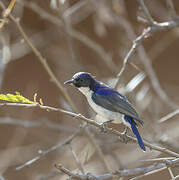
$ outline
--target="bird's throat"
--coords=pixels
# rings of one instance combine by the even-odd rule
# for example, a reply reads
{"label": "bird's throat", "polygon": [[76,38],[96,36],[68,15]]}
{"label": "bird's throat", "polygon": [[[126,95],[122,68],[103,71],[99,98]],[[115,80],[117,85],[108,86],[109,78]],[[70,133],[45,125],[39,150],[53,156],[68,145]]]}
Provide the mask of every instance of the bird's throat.
{"label": "bird's throat", "polygon": [[81,87],[77,89],[87,97],[89,96],[90,93],[91,95],[91,91],[89,87]]}

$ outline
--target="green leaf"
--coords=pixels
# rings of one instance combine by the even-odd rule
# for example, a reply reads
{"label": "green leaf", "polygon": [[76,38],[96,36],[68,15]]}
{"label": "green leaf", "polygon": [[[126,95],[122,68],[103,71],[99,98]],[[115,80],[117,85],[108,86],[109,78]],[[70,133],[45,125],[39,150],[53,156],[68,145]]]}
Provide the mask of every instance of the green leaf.
{"label": "green leaf", "polygon": [[30,100],[26,98],[19,94],[21,93],[17,92],[16,93],[15,95],[9,93],[5,95],[6,94],[0,94],[0,100],[12,102],[18,103],[31,104],[36,104],[37,102],[30,101]]}

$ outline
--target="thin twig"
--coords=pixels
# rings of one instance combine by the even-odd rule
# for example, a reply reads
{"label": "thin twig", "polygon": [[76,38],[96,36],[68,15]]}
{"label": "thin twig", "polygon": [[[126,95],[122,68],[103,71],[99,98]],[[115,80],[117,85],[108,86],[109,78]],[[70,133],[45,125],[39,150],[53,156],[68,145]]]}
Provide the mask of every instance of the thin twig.
{"label": "thin twig", "polygon": [[158,123],[162,123],[168,120],[178,114],[179,114],[179,109],[178,109],[174,111],[161,118],[158,122]]}
{"label": "thin twig", "polygon": [[84,127],[85,128],[86,125],[83,125],[83,127],[81,127],[78,129],[70,136],[63,141],[61,143],[61,141],[48,149],[49,150],[41,151],[39,155],[30,160],[29,160],[23,164],[17,167],[16,166],[16,170],[20,170],[25,167],[29,166],[40,159],[44,156],[45,156],[51,152],[54,151],[59,148],[65,145],[66,144],[70,143],[81,131]]}
{"label": "thin twig", "polygon": [[73,149],[71,144],[69,142],[69,146],[72,153],[74,159],[78,168],[81,172],[83,175],[85,173],[84,169],[77,155]]}
{"label": "thin twig", "polygon": [[177,175],[176,177],[175,175],[175,180],[179,178],[179,175]]}
{"label": "thin twig", "polygon": [[[19,20],[14,17],[15,16],[9,15],[10,19],[15,23],[20,33],[29,47],[30,47],[41,63],[44,67],[46,71],[50,77],[52,81],[53,81],[60,91],[65,99],[71,107],[72,109],[74,109],[72,110],[77,112],[77,110],[75,106],[65,90],[64,89],[63,87],[54,74],[47,63],[47,61],[41,54],[38,50],[31,42],[26,34],[23,29],[19,22]],[[3,9],[5,9],[4,3],[0,2],[0,7]]]}
{"label": "thin twig", "polygon": [[[88,37],[84,34],[78,31],[73,28],[69,28],[68,30],[68,34],[72,37],[79,41],[91,49],[99,55],[103,61],[103,62],[108,68],[112,73],[117,72],[117,70],[118,70],[111,57],[108,53],[106,53],[103,47],[99,44]],[[54,24],[54,25],[59,27],[65,31],[65,24],[60,19],[49,13],[44,10],[36,4],[32,2],[28,2],[17,1],[20,3],[31,9],[38,14],[39,14],[39,16]],[[65,11],[67,12],[64,15],[64,19],[69,15],[69,11]]]}
{"label": "thin twig", "polygon": [[130,179],[130,180],[134,180],[141,179],[144,177],[157,173],[166,169],[168,167],[165,166],[163,166],[157,169],[155,169],[153,170],[140,175]]}
{"label": "thin twig", "polygon": [[100,55],[103,61],[103,62],[108,68],[112,73],[117,72],[117,70],[118,70],[116,66],[113,62],[112,57],[107,53],[105,51],[102,46],[101,46],[86,36],[80,32],[76,30],[69,24],[69,20],[70,16],[72,16],[74,12],[75,11],[81,8],[81,4],[85,4],[83,3],[88,1],[80,1],[76,3],[71,7],[70,7],[65,11],[63,16],[64,18],[67,29],[67,32],[70,36],[79,40],[84,44],[85,44],[96,52]]}
{"label": "thin twig", "polygon": [[154,23],[154,21],[151,15],[150,14],[148,9],[145,5],[144,1],[142,0],[137,0],[137,1],[140,5],[143,10],[150,25],[153,25]]}
{"label": "thin twig", "polygon": [[158,158],[150,159],[140,160],[143,162],[157,162],[155,161],[159,162],[162,162],[169,159],[170,160],[176,159],[173,157],[165,157],[163,158]]}
{"label": "thin twig", "polygon": [[4,9],[4,10],[0,24],[0,32],[4,26],[8,21],[7,20],[8,17],[12,11],[16,3],[16,0],[11,0],[11,2],[9,4],[7,9]]}
{"label": "thin twig", "polygon": [[171,18],[173,18],[177,17],[177,15],[173,2],[173,0],[166,0],[166,1],[169,11]]}
{"label": "thin twig", "polygon": [[[117,80],[116,87],[119,83],[119,79],[122,74],[123,73],[130,58],[133,54],[136,48],[137,47],[134,47],[140,45],[142,40],[146,37],[157,31],[164,31],[178,26],[179,24],[179,19],[175,19],[170,21],[161,23],[156,23],[155,21],[155,25],[146,29],[142,34],[133,41],[134,43],[130,51],[127,55],[123,64],[123,66],[121,70],[117,76]],[[139,46],[139,50],[138,50],[140,57],[140,59],[145,66],[146,66],[146,70],[148,75],[150,78],[155,91],[156,91],[159,96],[164,102],[170,104],[175,109],[177,105],[171,101],[161,87],[157,78],[154,71],[152,70],[151,66],[148,61],[149,61],[148,58],[145,53],[141,52],[145,49],[143,49]],[[112,59],[109,59],[110,57],[104,50],[102,47],[81,33],[73,29],[69,32],[72,37],[77,39],[96,51],[105,61],[106,62],[112,62]],[[41,8],[37,6],[37,5],[33,3],[29,3],[29,7],[41,16],[47,20],[58,26],[62,27],[64,23],[54,16],[48,13]],[[132,29],[133,28],[129,25],[125,25],[125,30],[127,27],[127,32],[130,31],[129,36],[130,37],[134,39],[135,39],[136,36]],[[125,23],[130,24],[123,20],[121,21]],[[112,64],[110,63],[109,63],[109,67]],[[112,68],[114,71],[114,67],[110,67]],[[25,5],[28,7],[28,4]],[[138,44],[136,46],[135,43],[136,43]],[[145,58],[142,56],[145,55]]]}
{"label": "thin twig", "polygon": [[145,31],[133,41],[133,44],[131,48],[125,57],[123,63],[122,67],[120,71],[117,75],[117,81],[115,85],[115,87],[116,89],[119,84],[119,81],[121,76],[126,68],[128,62],[130,58],[134,53],[136,49],[140,44],[141,41],[145,38],[148,33],[149,33],[150,29],[148,29]]}
{"label": "thin twig", "polygon": [[143,31],[141,35],[136,38],[136,35],[130,24],[125,18],[116,16],[114,14],[114,17],[118,23],[119,24],[123,26],[128,34],[128,35],[130,39],[135,39],[133,42],[133,44],[128,54],[126,55],[125,60],[123,63],[123,65],[117,77],[115,88],[117,87],[119,83],[120,77],[124,71],[128,62],[134,53],[136,49],[138,53],[140,58],[139,58],[142,63],[144,66],[147,74],[150,79],[152,85],[154,89],[160,98],[167,104],[168,104],[175,109],[179,106],[170,100],[170,99],[161,87],[154,70],[153,70],[152,66],[143,46],[141,44],[142,41],[149,36],[150,36],[155,32],[165,31],[173,28],[179,26],[179,19],[176,18],[170,21],[165,22],[161,23],[154,22],[152,26],[150,26]]}
{"label": "thin twig", "polygon": [[13,119],[8,117],[6,118],[0,118],[0,124],[5,124],[19,126],[26,128],[42,127],[41,126],[43,125],[52,129],[55,130],[68,132],[72,132],[75,130],[72,127],[70,128],[66,126],[62,125],[61,124],[52,122],[46,119],[42,120],[34,121],[36,122],[28,121],[24,121],[16,119]]}
{"label": "thin twig", "polygon": [[[10,19],[15,23],[20,33],[29,47],[31,48],[35,55],[36,55],[43,66],[52,80],[56,85],[62,94],[64,98],[68,103],[74,112],[78,112],[77,108],[76,107],[67,93],[67,91],[66,91],[58,80],[53,72],[48,65],[47,61],[46,60],[41,54],[35,46],[33,46],[33,45],[27,36],[19,22],[14,16],[10,15],[9,14]],[[110,170],[109,166],[108,164],[104,157],[104,156],[100,148],[89,131],[87,130],[89,129],[85,129],[85,134],[88,138],[92,144],[93,144],[96,150],[99,155],[99,156],[105,167],[109,172]],[[5,8],[4,4],[0,1],[0,6],[2,9],[6,9]],[[94,41],[89,41],[92,42]],[[83,37],[85,37],[84,35]],[[94,43],[93,44],[94,46]]]}
{"label": "thin twig", "polygon": [[[105,127],[101,124],[99,124],[93,120],[85,117],[85,116],[71,112],[58,108],[56,108],[48,106],[43,106],[39,104],[29,104],[11,103],[0,103],[0,107],[6,107],[4,106],[11,107],[20,107],[33,108],[37,107],[43,110],[50,111],[58,112],[74,117],[86,122],[87,123],[94,126],[99,128],[103,130],[104,128]],[[169,150],[170,149],[168,149],[154,145],[144,140],[144,144],[151,149],[162,152],[171,156],[179,158],[179,154]],[[120,138],[121,142],[125,142],[127,141],[123,139],[125,138],[126,139],[127,137],[128,141],[130,141],[135,142],[137,145],[137,139],[134,137],[127,135],[123,134],[116,130],[111,128],[107,128],[106,126],[106,131],[111,134],[117,135]]]}
{"label": "thin twig", "polygon": [[[96,176],[92,174],[80,174],[71,172],[71,171],[63,166],[64,165],[59,164],[55,164],[55,167],[62,172],[70,177],[74,179],[81,180],[110,180],[115,179],[121,177],[125,177],[141,175],[146,175],[146,174],[158,172],[158,170],[163,170],[167,168],[168,167],[175,167],[179,166],[178,161],[174,160],[170,160],[170,164],[166,163],[160,163],[151,165],[144,167],[132,169],[127,169],[119,170],[114,172],[101,175]],[[133,179],[135,179],[134,177]]]}
{"label": "thin twig", "polygon": [[171,177],[171,180],[174,180],[175,178],[171,169],[171,167],[169,167],[167,168]]}

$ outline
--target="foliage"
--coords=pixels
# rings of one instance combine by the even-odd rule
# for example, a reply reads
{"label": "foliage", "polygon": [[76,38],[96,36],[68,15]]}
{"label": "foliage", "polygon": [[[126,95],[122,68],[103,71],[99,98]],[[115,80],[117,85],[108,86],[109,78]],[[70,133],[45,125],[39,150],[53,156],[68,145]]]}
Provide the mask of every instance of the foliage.
{"label": "foliage", "polygon": [[4,95],[6,94],[0,94],[0,100],[12,102],[17,103],[32,104],[36,104],[37,102],[32,101],[24,97],[18,92],[17,91],[15,95],[13,94],[7,93],[9,94]]}

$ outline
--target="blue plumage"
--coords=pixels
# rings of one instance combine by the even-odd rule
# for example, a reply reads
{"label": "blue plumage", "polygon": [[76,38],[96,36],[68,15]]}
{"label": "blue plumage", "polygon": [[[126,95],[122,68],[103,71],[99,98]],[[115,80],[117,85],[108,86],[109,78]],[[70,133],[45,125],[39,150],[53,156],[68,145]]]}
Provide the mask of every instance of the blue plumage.
{"label": "blue plumage", "polygon": [[[139,146],[145,151],[146,149],[141,137],[138,131],[137,126],[137,122],[143,125],[143,122],[139,117],[137,113],[133,107],[129,102],[126,97],[120,94],[120,93],[106,85],[96,80],[92,77],[90,73],[82,72],[80,72],[75,74],[71,80],[65,82],[65,84],[67,83],[71,83],[81,91],[86,97],[90,105],[98,115],[98,116],[103,118],[100,122],[104,123],[112,119],[114,123],[119,123],[123,122],[126,126],[132,127],[131,128],[138,141]],[[122,114],[122,118],[121,120],[121,116]]]}
{"label": "blue plumage", "polygon": [[92,93],[92,99],[96,104],[113,112],[118,112],[122,114],[127,115],[133,118],[139,122],[139,123],[143,124],[143,121],[139,119],[137,112],[135,110],[129,102],[126,97],[122,95],[115,90],[111,88],[107,87],[103,85],[102,84],[102,88],[101,86],[100,88],[98,84],[98,89]]}
{"label": "blue plumage", "polygon": [[136,126],[137,126],[134,120],[130,117],[125,115],[124,118],[126,121],[130,123],[131,127],[132,130],[136,137],[138,141],[138,143],[142,150],[143,149],[145,152],[146,150],[146,149],[142,139],[140,135]]}

